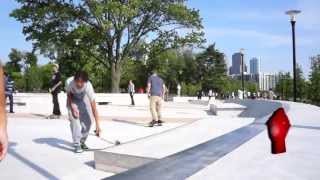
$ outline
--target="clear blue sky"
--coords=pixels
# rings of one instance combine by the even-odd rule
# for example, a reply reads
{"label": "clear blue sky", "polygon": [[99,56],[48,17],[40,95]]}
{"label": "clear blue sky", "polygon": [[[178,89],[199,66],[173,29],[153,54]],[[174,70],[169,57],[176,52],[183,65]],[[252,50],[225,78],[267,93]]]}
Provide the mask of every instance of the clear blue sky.
{"label": "clear blue sky", "polygon": [[[287,9],[298,9],[302,10],[302,14],[297,17],[297,57],[298,63],[302,65],[305,74],[308,74],[310,63],[309,57],[313,55],[320,54],[320,0],[315,0],[239,0],[188,0],[189,6],[200,10],[201,15],[208,44],[216,41],[216,47],[226,54],[230,63],[232,54],[242,48],[246,49],[246,59],[253,57],[261,58],[262,72],[292,71],[291,29],[289,19],[284,13]],[[23,50],[31,50],[31,42],[26,42],[22,32],[22,26],[12,18],[9,17],[9,13],[18,6],[14,0],[2,0],[0,8],[0,19],[1,27],[0,40],[0,58],[4,61],[8,60],[8,54],[11,48],[17,48]]]}

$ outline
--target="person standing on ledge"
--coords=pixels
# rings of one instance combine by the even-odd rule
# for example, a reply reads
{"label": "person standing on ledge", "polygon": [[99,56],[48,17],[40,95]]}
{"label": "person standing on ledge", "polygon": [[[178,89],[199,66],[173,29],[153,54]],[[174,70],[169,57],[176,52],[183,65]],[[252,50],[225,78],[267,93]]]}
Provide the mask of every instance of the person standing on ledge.
{"label": "person standing on ledge", "polygon": [[156,123],[159,126],[161,126],[163,122],[161,119],[161,109],[163,97],[164,96],[165,86],[163,80],[157,75],[156,71],[153,71],[153,74],[148,78],[147,87],[147,93],[150,100],[150,109],[152,116],[152,120],[149,124],[149,127],[153,127]]}
{"label": "person standing on ledge", "polygon": [[5,87],[3,74],[3,70],[1,64],[0,71],[0,161],[4,159],[6,155],[8,147],[8,143],[7,128],[7,122],[5,106]]}
{"label": "person standing on ledge", "polygon": [[59,105],[58,94],[60,93],[61,83],[62,85],[61,79],[61,75],[59,71],[59,66],[56,64],[54,64],[53,70],[53,74],[51,80],[51,86],[49,90],[49,91],[52,95],[53,109],[53,114],[50,116],[48,117],[51,119],[59,119],[61,115],[60,107]]}
{"label": "person standing on ledge", "polygon": [[66,93],[67,91],[67,101],[68,115],[69,117],[72,136],[76,153],[80,153],[84,151],[90,149],[86,146],[85,142],[88,136],[91,125],[92,119],[91,121],[92,113],[95,120],[96,125],[96,129],[95,131],[97,136],[100,136],[101,129],[100,128],[100,122],[96,105],[95,97],[95,93],[93,87],[88,78],[88,74],[83,71],[77,71],[72,81],[69,80],[69,84],[67,84]]}
{"label": "person standing on ledge", "polygon": [[5,77],[5,102],[8,97],[9,99],[9,104],[10,108],[9,112],[12,113],[14,113],[13,108],[13,94],[15,90],[14,89],[14,82],[11,78],[7,73],[4,73]]}
{"label": "person standing on ledge", "polygon": [[128,87],[128,91],[130,95],[131,99],[131,105],[134,106],[135,106],[134,96],[135,90],[135,86],[132,80],[130,80],[129,83]]}

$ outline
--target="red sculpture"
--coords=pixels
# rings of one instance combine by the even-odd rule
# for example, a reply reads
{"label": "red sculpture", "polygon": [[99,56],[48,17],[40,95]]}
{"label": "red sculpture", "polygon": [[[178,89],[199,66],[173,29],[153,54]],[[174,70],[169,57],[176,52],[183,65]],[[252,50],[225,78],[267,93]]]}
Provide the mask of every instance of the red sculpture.
{"label": "red sculpture", "polygon": [[271,141],[271,146],[273,155],[274,154],[282,153],[286,152],[286,145],[285,140],[288,133],[289,129],[291,125],[287,116],[284,109],[282,108],[280,108],[275,111],[266,123],[268,130],[268,134]]}

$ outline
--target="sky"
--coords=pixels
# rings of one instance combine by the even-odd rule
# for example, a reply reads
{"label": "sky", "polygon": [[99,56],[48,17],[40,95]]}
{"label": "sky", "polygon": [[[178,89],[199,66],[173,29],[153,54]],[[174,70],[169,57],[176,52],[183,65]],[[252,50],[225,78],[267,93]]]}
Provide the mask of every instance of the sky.
{"label": "sky", "polygon": [[[188,6],[199,10],[203,23],[205,35],[208,44],[216,43],[218,49],[226,54],[228,60],[228,64],[230,65],[232,54],[239,51],[240,48],[245,48],[245,58],[248,64],[249,59],[256,57],[261,59],[261,68],[262,72],[271,73],[282,71],[292,71],[292,49],[291,30],[289,18],[284,12],[290,9],[298,9],[303,12],[297,17],[296,31],[297,57],[297,61],[301,66],[306,76],[308,75],[310,67],[310,57],[320,53],[320,0],[227,0],[187,0]],[[22,25],[14,19],[9,17],[9,13],[19,5],[13,0],[1,0],[0,9],[0,59],[7,62],[9,53],[11,48],[17,48],[21,50],[31,50],[31,42],[26,42],[22,30]],[[45,59],[41,58],[41,63],[46,63]]]}

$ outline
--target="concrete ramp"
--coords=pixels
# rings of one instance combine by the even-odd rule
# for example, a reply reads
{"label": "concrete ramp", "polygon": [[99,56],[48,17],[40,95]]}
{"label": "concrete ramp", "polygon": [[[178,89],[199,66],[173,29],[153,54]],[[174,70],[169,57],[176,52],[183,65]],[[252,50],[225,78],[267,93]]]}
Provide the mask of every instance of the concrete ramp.
{"label": "concrete ramp", "polygon": [[193,147],[230,132],[254,122],[254,118],[225,118],[213,117],[196,121],[166,132],[152,136],[133,142],[110,148],[103,151],[97,151],[94,156],[95,166],[97,169],[109,172],[121,172],[128,169],[131,169],[150,162],[157,159],[161,159],[171,155]]}
{"label": "concrete ramp", "polygon": [[[197,121],[165,133],[150,137],[131,143],[111,148],[104,151],[100,151],[95,153],[96,168],[104,171],[117,173],[126,171],[116,178],[125,176],[129,177],[136,174],[136,170],[139,171],[150,169],[149,178],[153,172],[159,178],[169,179],[175,177],[186,177],[191,172],[195,172],[222,157],[248,141],[266,128],[258,122],[265,122],[271,113],[279,107],[283,106],[282,102],[266,101],[246,100],[248,101],[229,101],[224,104],[227,107],[231,106],[242,107],[240,113],[236,118],[232,115],[228,117],[228,112],[223,116],[215,116]],[[182,168],[170,170],[171,175],[165,177],[156,172],[160,171],[164,174],[167,168],[165,164],[169,163],[174,166],[189,167],[185,170]],[[150,165],[154,165],[157,170],[151,170]],[[189,162],[190,157],[195,161]],[[199,164],[193,167],[192,163]],[[141,175],[136,177],[142,177]]]}

